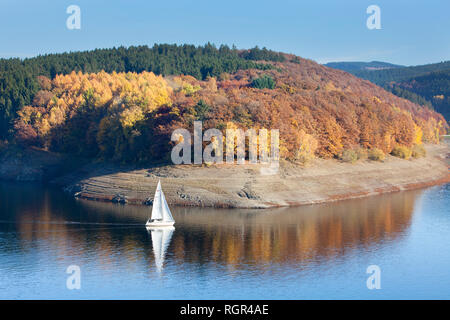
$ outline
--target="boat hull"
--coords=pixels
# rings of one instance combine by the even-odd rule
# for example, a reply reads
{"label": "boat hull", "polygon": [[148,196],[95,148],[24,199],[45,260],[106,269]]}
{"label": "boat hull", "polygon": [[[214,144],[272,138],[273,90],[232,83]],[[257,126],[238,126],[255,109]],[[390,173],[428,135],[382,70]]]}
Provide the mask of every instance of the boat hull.
{"label": "boat hull", "polygon": [[146,223],[146,227],[152,227],[150,228],[157,227],[166,227],[173,226],[175,222],[161,222],[155,221],[153,222],[148,222]]}

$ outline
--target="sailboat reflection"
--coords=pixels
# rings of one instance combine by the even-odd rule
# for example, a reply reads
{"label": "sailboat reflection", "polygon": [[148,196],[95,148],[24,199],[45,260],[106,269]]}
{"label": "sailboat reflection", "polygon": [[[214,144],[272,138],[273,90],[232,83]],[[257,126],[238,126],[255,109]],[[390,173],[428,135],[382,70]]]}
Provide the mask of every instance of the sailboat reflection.
{"label": "sailboat reflection", "polygon": [[165,257],[167,249],[170,244],[171,239],[175,228],[172,226],[165,227],[147,227],[147,231],[151,234],[153,250],[155,258],[155,262],[157,270],[159,273],[162,271]]}

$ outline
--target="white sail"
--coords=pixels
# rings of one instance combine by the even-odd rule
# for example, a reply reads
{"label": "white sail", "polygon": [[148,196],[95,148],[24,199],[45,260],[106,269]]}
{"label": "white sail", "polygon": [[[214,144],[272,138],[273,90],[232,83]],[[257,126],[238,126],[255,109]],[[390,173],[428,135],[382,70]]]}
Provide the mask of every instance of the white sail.
{"label": "white sail", "polygon": [[172,226],[175,222],[172,215],[162,190],[160,180],[158,182],[153,201],[153,204],[151,218],[147,221],[146,226],[149,227],[157,227]]}
{"label": "white sail", "polygon": [[163,219],[162,210],[163,212],[162,208],[161,193],[162,193],[160,181],[158,181],[157,189],[156,189],[153,201],[153,204],[151,218],[153,220],[159,220]]}
{"label": "white sail", "polygon": [[155,258],[155,262],[158,272],[162,271],[166,253],[167,249],[170,244],[171,239],[173,232],[176,229],[173,227],[161,227],[155,228],[150,229],[151,231],[153,250]]}
{"label": "white sail", "polygon": [[166,222],[174,222],[174,221],[173,217],[169,208],[163,192],[161,191],[161,199],[162,213],[163,221]]}

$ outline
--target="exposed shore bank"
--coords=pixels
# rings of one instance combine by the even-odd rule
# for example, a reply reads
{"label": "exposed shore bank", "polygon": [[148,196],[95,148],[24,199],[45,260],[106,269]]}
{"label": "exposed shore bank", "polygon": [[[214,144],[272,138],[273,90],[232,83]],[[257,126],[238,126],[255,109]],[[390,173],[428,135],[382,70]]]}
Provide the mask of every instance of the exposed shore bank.
{"label": "exposed shore bank", "polygon": [[450,182],[449,167],[449,149],[447,144],[427,146],[428,155],[424,159],[404,160],[390,156],[383,162],[366,161],[353,164],[339,162],[335,160],[317,160],[313,166],[304,168],[285,161],[281,163],[278,173],[270,175],[261,173],[261,165],[214,165],[209,167],[189,165],[160,167],[148,169],[128,170],[112,166],[96,165],[89,165],[74,173],[52,181],[64,187],[75,196],[87,199],[139,204],[151,203],[157,180],[161,179],[167,200],[171,205],[224,207],[237,208],[263,208],[320,203],[375,195],[383,193],[415,189]]}
{"label": "exposed shore bank", "polygon": [[262,165],[213,165],[208,167],[191,165],[171,166],[137,169],[106,164],[88,164],[61,176],[61,172],[67,172],[67,160],[52,154],[42,154],[35,150],[31,154],[27,154],[20,160],[2,159],[0,166],[0,179],[26,181],[49,181],[60,186],[77,198],[135,204],[151,204],[157,181],[161,179],[167,200],[172,205],[241,208],[264,208],[301,205],[328,202],[369,196],[383,193],[414,189],[450,182],[449,165],[449,145],[445,143],[439,145],[427,145],[427,157],[413,160],[404,160],[390,156],[383,162],[365,161],[354,164],[344,163],[334,160],[318,160],[311,166],[305,168],[285,161],[281,162],[278,172],[274,174],[266,174]]}

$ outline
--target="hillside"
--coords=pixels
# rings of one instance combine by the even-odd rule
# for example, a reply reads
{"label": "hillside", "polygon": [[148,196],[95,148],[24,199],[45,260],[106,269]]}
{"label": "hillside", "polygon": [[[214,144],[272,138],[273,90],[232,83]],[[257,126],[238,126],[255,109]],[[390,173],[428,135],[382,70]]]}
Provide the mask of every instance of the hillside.
{"label": "hillside", "polygon": [[[224,133],[227,128],[279,129],[281,157],[294,161],[307,162],[315,157],[340,158],[345,150],[366,150],[390,153],[398,146],[410,148],[423,142],[438,143],[440,135],[449,127],[441,115],[396,96],[369,82],[361,80],[345,72],[325,67],[309,60],[264,49],[239,50],[209,45],[203,47],[162,45],[152,48],[113,49],[34,58],[20,63],[24,65],[46,66],[46,70],[56,70],[55,61],[65,61],[57,65],[65,71],[61,74],[41,74],[34,79],[40,91],[31,86],[30,93],[36,91],[28,105],[16,106],[19,110],[8,129],[12,134],[11,143],[37,147],[54,152],[70,154],[92,159],[111,160],[123,163],[151,163],[168,161],[173,143],[169,140],[175,128],[188,128],[191,132],[194,120],[203,120],[203,129],[216,128]],[[141,72],[115,72],[114,68],[98,72],[87,72],[96,65],[94,57],[103,56],[113,52],[119,59],[99,59],[104,65],[124,61]],[[169,73],[149,72],[155,61],[165,61],[160,65],[173,67]],[[77,64],[78,73],[66,68]],[[195,75],[177,75],[190,71]],[[15,74],[13,69],[6,69],[6,73]],[[78,61],[87,62],[81,68]],[[20,81],[17,86],[26,85]]]}
{"label": "hillside", "polygon": [[398,89],[402,90],[405,92],[411,92],[421,97],[430,102],[436,111],[444,115],[444,116],[448,121],[450,118],[450,69],[445,71],[433,72],[424,75],[411,78],[407,80],[387,84],[387,88],[394,92]]}
{"label": "hillside", "polygon": [[6,138],[11,132],[11,128],[17,112],[24,106],[31,104],[35,95],[39,90],[38,76],[43,76],[52,79],[58,74],[68,74],[74,71],[80,71],[86,73],[93,73],[103,71],[110,73],[115,72],[136,72],[151,71],[156,74],[167,75],[176,75],[183,74],[190,75],[199,79],[205,79],[210,76],[216,77],[223,73],[252,68],[264,69],[271,68],[271,64],[257,64],[253,60],[283,61],[285,56],[266,49],[255,48],[242,51],[226,46],[216,47],[208,43],[204,46],[196,47],[192,45],[184,45],[180,46],[167,44],[155,45],[151,48],[144,46],[121,47],[110,49],[100,49],[89,51],[45,55],[22,60],[18,59],[0,59],[0,139]]}
{"label": "hillside", "polygon": [[326,64],[327,66],[349,72],[360,78],[366,79],[374,83],[383,87],[398,96],[409,100],[415,103],[433,108],[438,112],[443,114],[447,121],[450,119],[450,97],[449,93],[450,87],[450,61],[439,63],[407,67],[390,68],[379,70],[364,68],[356,68],[362,64],[358,62],[347,62]]}

